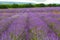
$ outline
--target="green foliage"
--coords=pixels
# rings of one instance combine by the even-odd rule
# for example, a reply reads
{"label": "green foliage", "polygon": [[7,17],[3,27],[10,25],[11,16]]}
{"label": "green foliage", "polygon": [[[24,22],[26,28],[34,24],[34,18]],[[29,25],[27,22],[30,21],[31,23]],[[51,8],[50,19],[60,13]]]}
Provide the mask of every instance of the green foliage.
{"label": "green foliage", "polygon": [[18,8],[19,5],[18,4],[14,4],[13,3],[12,8]]}
{"label": "green foliage", "polygon": [[7,5],[0,5],[0,9],[3,9],[8,8]]}
{"label": "green foliage", "polygon": [[37,4],[34,6],[39,7],[45,7],[45,4],[41,3],[42,4]]}
{"label": "green foliage", "polygon": [[60,4],[42,4],[44,3],[38,4],[33,4],[29,3],[31,4],[0,4],[0,9],[12,8],[26,8],[37,7],[60,7]]}
{"label": "green foliage", "polygon": [[47,7],[57,7],[57,4],[48,4]]}
{"label": "green foliage", "polygon": [[60,7],[60,4],[55,5],[58,7]]}
{"label": "green foliage", "polygon": [[21,6],[20,4],[18,8],[28,8],[35,7],[31,4],[21,4]]}

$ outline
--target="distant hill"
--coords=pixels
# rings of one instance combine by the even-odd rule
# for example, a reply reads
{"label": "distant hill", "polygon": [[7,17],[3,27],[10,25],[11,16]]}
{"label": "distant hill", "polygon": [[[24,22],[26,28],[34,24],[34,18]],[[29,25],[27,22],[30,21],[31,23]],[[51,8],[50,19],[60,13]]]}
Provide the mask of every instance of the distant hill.
{"label": "distant hill", "polygon": [[0,0],[0,4],[27,4],[31,3],[32,4],[31,2],[1,2]]}

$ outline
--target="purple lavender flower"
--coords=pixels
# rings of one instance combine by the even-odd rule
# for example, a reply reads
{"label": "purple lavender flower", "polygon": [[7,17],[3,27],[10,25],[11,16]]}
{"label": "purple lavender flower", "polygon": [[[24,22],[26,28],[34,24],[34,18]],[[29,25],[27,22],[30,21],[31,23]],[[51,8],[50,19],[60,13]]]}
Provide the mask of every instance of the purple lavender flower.
{"label": "purple lavender flower", "polygon": [[[60,18],[60,15],[57,14],[54,14],[51,12],[51,10],[55,10],[55,9],[60,10],[60,9],[57,9],[57,8],[27,8],[27,9],[26,8],[23,8],[23,9],[11,9],[11,10],[6,10],[4,9],[3,11],[5,12],[6,11],[6,13],[8,13],[8,14],[6,14],[5,15],[3,13],[2,14],[0,13],[0,15],[2,15],[1,17],[3,17],[3,19],[2,20],[0,20],[0,40],[60,40],[60,21],[59,21],[60,20],[59,18]],[[17,13],[14,14],[14,11],[16,11]],[[42,12],[37,12],[38,10]],[[12,12],[12,14],[9,13],[8,12]],[[50,12],[47,12],[47,11],[50,11]],[[32,13],[31,11],[33,11]],[[24,10],[22,11],[22,10]],[[8,15],[9,14],[9,16]],[[1,11],[1,10],[0,10]],[[11,11],[12,10],[12,11]],[[28,12],[27,11],[28,11]],[[35,11],[35,12],[34,12]],[[18,13],[19,12],[19,13]],[[6,17],[7,16],[7,17]]]}

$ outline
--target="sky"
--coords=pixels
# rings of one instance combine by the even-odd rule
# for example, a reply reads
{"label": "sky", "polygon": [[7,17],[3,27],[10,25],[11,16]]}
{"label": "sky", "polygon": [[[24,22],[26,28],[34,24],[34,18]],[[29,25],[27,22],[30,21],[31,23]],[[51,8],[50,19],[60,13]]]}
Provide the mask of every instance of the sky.
{"label": "sky", "polygon": [[60,0],[0,0],[1,1],[12,2],[28,2],[39,3],[43,3],[47,4],[52,3],[59,3],[60,5]]}

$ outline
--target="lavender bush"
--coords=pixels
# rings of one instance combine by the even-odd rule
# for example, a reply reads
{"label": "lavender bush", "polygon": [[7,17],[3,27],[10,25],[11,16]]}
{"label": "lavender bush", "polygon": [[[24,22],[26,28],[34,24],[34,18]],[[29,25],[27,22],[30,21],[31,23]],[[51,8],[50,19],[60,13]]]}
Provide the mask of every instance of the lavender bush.
{"label": "lavender bush", "polygon": [[[60,13],[59,11],[60,9],[59,9],[60,7],[56,7],[56,8],[22,8],[22,9],[3,9],[3,10],[0,10],[0,11],[3,11],[0,13],[0,17],[1,17],[0,19],[2,20],[0,20],[0,40],[60,40],[60,14],[59,13]],[[16,12],[11,12],[11,10]],[[38,9],[40,12],[37,12]],[[57,9],[55,12],[55,9]],[[54,10],[54,11],[51,11],[51,10]],[[32,12],[32,11],[35,11],[35,12]],[[58,11],[57,13],[56,11]],[[48,10],[49,10],[49,13]],[[40,11],[40,10],[42,10]],[[19,11],[21,11],[19,12]],[[43,11],[41,12],[41,11]],[[58,8],[58,9],[57,8]],[[4,14],[5,13],[5,14]]]}

